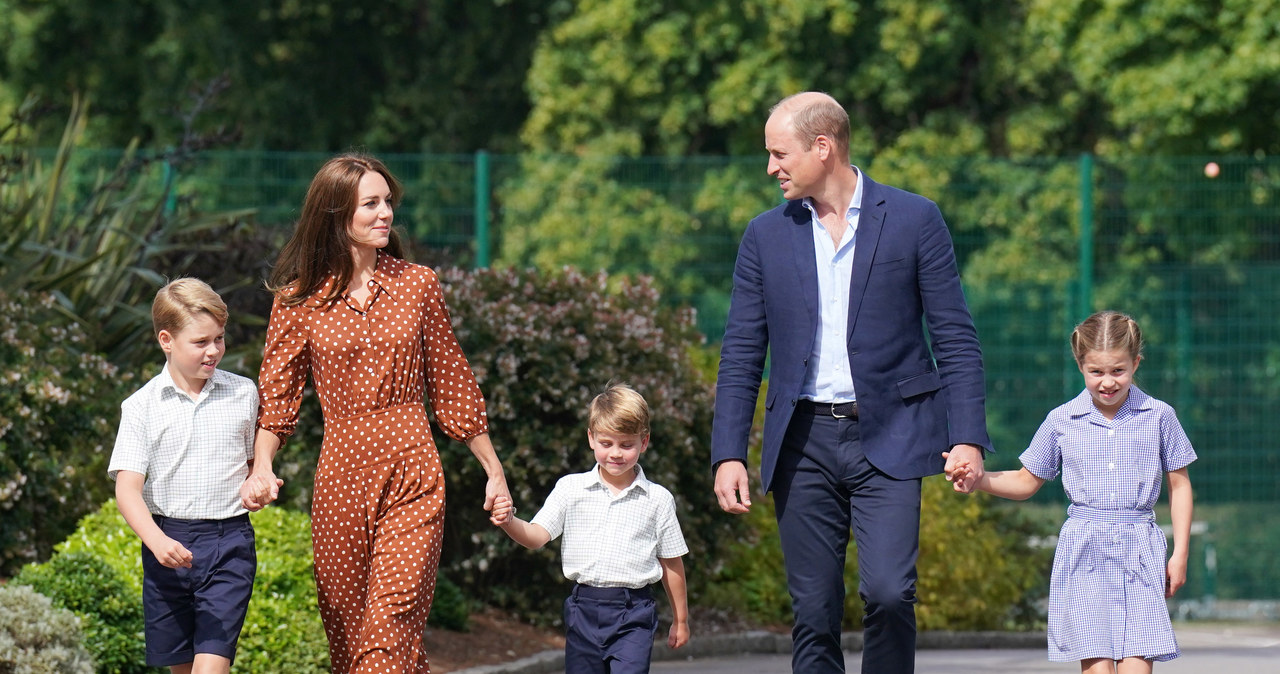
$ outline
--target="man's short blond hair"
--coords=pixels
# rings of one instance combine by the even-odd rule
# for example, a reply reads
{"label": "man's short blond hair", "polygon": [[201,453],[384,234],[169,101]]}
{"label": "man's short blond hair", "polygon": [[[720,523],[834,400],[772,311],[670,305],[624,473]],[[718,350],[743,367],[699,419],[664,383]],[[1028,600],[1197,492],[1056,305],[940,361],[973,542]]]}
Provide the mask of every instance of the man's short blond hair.
{"label": "man's short blond hair", "polygon": [[650,412],[648,404],[640,394],[625,383],[610,382],[603,392],[594,397],[590,405],[588,419],[588,429],[592,432],[606,432],[627,435],[648,435],[650,431]]}
{"label": "man's short blond hair", "polygon": [[157,292],[152,307],[153,328],[156,335],[165,330],[174,335],[202,313],[211,316],[220,326],[225,326],[229,315],[226,305],[218,293],[206,283],[196,278],[186,277],[171,281]]}

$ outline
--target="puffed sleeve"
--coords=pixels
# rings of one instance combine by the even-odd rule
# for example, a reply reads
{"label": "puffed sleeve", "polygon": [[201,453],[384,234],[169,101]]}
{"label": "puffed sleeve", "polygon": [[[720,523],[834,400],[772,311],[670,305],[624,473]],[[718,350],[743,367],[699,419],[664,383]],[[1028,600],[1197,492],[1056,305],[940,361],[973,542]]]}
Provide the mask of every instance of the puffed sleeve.
{"label": "puffed sleeve", "polygon": [[287,307],[277,298],[274,302],[268,327],[263,360],[259,376],[259,394],[261,398],[258,417],[259,427],[275,434],[283,440],[293,434],[296,428],[304,386],[310,367],[309,333],[305,318],[307,310],[304,306]]}
{"label": "puffed sleeve", "polygon": [[427,304],[423,319],[423,341],[426,358],[425,375],[428,399],[438,425],[449,436],[460,442],[489,431],[485,403],[478,384],[452,329],[449,313],[436,275],[432,271],[428,277]]}

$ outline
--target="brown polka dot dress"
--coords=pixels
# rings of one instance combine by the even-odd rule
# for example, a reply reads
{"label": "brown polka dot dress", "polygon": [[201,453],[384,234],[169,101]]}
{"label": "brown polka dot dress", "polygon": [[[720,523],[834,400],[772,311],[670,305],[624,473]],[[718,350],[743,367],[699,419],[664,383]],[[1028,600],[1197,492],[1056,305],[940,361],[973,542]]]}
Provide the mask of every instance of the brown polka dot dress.
{"label": "brown polka dot dress", "polygon": [[439,456],[432,440],[423,396],[429,400],[438,425],[450,436],[462,441],[488,431],[483,397],[452,330],[437,277],[432,270],[380,253],[365,306],[345,294],[327,305],[319,302],[327,286],[302,305],[289,308],[277,300],[272,310],[260,378],[260,426],[284,438],[294,433],[305,380],[309,373],[322,406],[325,435],[316,474],[312,511],[312,532],[319,606],[329,643],[333,673],[430,672],[421,642],[433,596],[442,539],[445,486]]}

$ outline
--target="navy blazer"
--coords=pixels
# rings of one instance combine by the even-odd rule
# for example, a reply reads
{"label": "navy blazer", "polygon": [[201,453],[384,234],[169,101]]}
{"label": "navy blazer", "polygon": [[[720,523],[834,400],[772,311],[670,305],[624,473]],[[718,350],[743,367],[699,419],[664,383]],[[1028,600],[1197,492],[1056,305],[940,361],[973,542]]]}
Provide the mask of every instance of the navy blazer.
{"label": "navy blazer", "polygon": [[[848,318],[848,356],[858,402],[861,444],[872,465],[897,479],[912,479],[943,472],[943,452],[961,442],[990,449],[985,419],[985,383],[979,340],[961,288],[952,240],[937,205],[926,198],[874,182],[863,174],[863,202],[856,234]],[[735,269],[730,309],[721,352],[712,435],[712,463],[747,459],[748,441],[767,353],[770,357],[761,466],[763,489],[769,492],[783,437],[809,371],[809,360],[818,330],[818,283],[810,212],[796,199],[753,218],[742,237]]]}

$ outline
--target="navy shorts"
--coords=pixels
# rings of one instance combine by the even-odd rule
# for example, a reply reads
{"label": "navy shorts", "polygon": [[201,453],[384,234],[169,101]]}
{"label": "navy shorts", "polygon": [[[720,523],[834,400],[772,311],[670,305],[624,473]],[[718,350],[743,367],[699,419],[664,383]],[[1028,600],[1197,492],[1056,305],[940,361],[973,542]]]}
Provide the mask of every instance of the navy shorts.
{"label": "navy shorts", "polygon": [[649,672],[651,655],[658,622],[655,603],[649,588],[599,588],[577,584],[565,602],[564,611],[566,630],[565,670],[567,674],[640,674]]}
{"label": "navy shorts", "polygon": [[142,545],[143,577],[143,602],[145,621],[146,660],[148,666],[162,667],[190,663],[198,653],[216,654],[233,660],[251,596],[256,569],[255,536],[248,514],[224,520],[184,520],[152,515],[155,521],[166,534],[186,547],[193,554],[192,567],[174,569],[163,566],[146,546]]}

